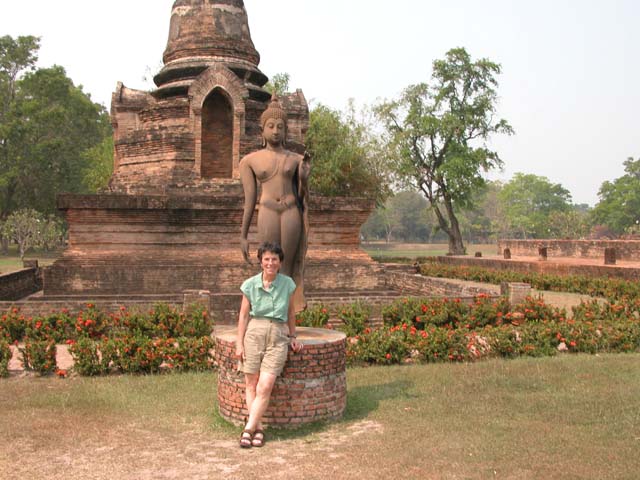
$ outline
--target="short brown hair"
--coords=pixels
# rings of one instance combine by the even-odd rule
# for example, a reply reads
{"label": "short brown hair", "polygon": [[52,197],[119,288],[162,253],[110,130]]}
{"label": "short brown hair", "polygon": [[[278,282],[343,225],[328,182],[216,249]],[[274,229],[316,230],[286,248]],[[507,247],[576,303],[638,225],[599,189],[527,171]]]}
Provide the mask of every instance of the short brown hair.
{"label": "short brown hair", "polygon": [[263,242],[259,247],[257,253],[258,258],[261,262],[262,257],[265,252],[269,252],[277,255],[282,263],[284,257],[284,253],[281,246],[276,242]]}

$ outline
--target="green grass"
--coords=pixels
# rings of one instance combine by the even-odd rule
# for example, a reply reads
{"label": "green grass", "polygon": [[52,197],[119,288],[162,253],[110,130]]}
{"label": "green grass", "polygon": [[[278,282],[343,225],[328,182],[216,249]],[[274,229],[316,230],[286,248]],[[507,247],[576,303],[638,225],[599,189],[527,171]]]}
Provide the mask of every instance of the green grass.
{"label": "green grass", "polygon": [[[248,456],[235,446],[239,429],[227,425],[215,411],[215,373],[156,376],[58,379],[14,378],[0,381],[0,431],[10,448],[0,455],[0,477],[9,478],[16,473],[42,479],[57,471],[60,456],[70,457],[64,479],[81,478],[85,462],[91,465],[92,478],[142,478],[143,465],[154,464],[177,473],[175,478],[196,478],[196,468],[207,468],[202,478],[216,478],[216,461],[234,464],[233,478],[249,478],[258,465],[264,478],[382,478],[501,478],[636,479],[640,464],[640,354],[595,356],[571,355],[543,359],[493,360],[480,363],[361,368],[348,370],[348,400],[344,420],[332,425],[318,424],[292,432],[270,432],[267,447]],[[275,455],[277,463],[268,463]]]}
{"label": "green grass", "polygon": [[[362,248],[370,255],[377,258],[391,258],[398,257],[411,258],[446,255],[449,247],[445,244],[418,244],[396,243],[373,242],[371,243],[363,243]],[[491,255],[495,255],[497,249],[496,245],[488,244],[480,245],[466,245],[468,255],[473,255],[478,251],[482,252],[483,256]]]}
{"label": "green grass", "polygon": [[[0,274],[21,270],[23,267],[23,263],[19,256],[15,245],[11,245],[9,251],[9,256],[0,255]],[[61,251],[47,252],[32,252],[27,253],[25,256],[25,260],[38,260],[39,266],[47,266],[51,264],[61,255]]]}

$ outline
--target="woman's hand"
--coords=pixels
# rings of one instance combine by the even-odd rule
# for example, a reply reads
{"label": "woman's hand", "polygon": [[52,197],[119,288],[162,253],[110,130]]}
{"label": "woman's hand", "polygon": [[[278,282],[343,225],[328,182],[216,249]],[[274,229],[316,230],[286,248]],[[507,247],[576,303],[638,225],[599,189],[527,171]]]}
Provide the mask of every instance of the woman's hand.
{"label": "woman's hand", "polygon": [[244,348],[242,344],[237,343],[236,346],[235,358],[238,360],[240,360],[244,361],[245,357],[244,350]]}
{"label": "woman's hand", "polygon": [[294,338],[292,338],[290,342],[290,345],[294,353],[299,353],[303,348],[303,344],[299,342]]}

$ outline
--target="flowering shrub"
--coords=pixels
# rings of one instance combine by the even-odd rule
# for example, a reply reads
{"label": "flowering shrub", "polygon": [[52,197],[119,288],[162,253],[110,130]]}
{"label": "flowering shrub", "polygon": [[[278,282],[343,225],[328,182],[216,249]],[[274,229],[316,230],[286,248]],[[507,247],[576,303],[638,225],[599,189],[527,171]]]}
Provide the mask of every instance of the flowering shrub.
{"label": "flowering shrub", "polygon": [[54,341],[50,340],[34,340],[27,338],[23,348],[20,348],[23,358],[23,363],[26,370],[34,371],[42,375],[46,375],[55,372],[56,368],[56,345]]}
{"label": "flowering shrub", "polygon": [[11,343],[21,340],[24,337],[26,325],[24,316],[20,312],[18,308],[12,308],[0,317],[0,339],[4,338]]}
{"label": "flowering shrub", "polygon": [[163,357],[159,342],[146,337],[137,337],[130,336],[121,338],[107,339],[100,343],[100,351],[103,357],[102,361],[106,362],[108,359],[115,370],[122,373],[140,373],[144,374],[157,373],[160,371],[160,367],[163,361]]}
{"label": "flowering shrub", "polygon": [[349,337],[354,337],[364,332],[371,313],[371,308],[362,302],[358,301],[348,305],[343,306],[338,312],[338,317],[343,323],[341,330]]}
{"label": "flowering shrub", "polygon": [[409,346],[406,341],[404,332],[392,329],[381,328],[373,330],[366,330],[362,336],[355,337],[352,341],[348,343],[347,358],[352,363],[390,364],[402,362],[409,352]]}
{"label": "flowering shrub", "polygon": [[9,375],[8,366],[12,356],[12,352],[10,347],[8,343],[0,338],[0,377],[6,377]]}
{"label": "flowering shrub", "polygon": [[323,328],[327,326],[330,317],[328,309],[323,304],[317,304],[300,312],[296,316],[296,325],[304,327]]}
{"label": "flowering shrub", "polygon": [[163,349],[164,366],[171,371],[204,371],[213,368],[213,358],[211,353],[214,343],[210,336],[197,338],[183,337],[175,340],[171,339],[166,339]]}
{"label": "flowering shrub", "polygon": [[56,343],[63,343],[66,339],[74,337],[74,327],[75,325],[73,320],[65,310],[59,313],[54,313],[48,316],[43,317],[29,318],[25,321],[25,335],[31,339],[46,340],[52,340]]}
{"label": "flowering shrub", "polygon": [[79,374],[85,376],[101,375],[109,373],[111,359],[109,355],[103,355],[100,349],[100,342],[91,339],[87,337],[81,337],[76,341],[68,340],[69,350],[74,360],[74,365],[73,369]]}
{"label": "flowering shrub", "polygon": [[108,317],[101,311],[96,308],[94,304],[88,302],[87,309],[78,313],[75,324],[76,334],[77,337],[85,336],[91,338],[101,338],[107,331],[109,327],[107,320]]}
{"label": "flowering shrub", "polygon": [[207,311],[201,308],[195,308],[191,309],[190,314],[187,315],[166,304],[156,304],[149,314],[150,320],[156,327],[161,336],[169,338],[186,337],[201,337],[209,335],[213,329],[213,325]]}

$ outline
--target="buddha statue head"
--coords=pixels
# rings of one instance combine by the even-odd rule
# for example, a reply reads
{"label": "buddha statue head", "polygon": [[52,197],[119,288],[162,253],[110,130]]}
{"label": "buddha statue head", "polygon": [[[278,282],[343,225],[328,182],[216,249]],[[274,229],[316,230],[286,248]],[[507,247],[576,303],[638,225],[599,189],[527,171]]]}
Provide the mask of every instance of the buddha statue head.
{"label": "buddha statue head", "polygon": [[286,145],[287,129],[287,113],[282,107],[276,95],[274,94],[268,107],[262,114],[260,118],[260,123],[263,139],[263,146],[270,144],[277,144]]}

